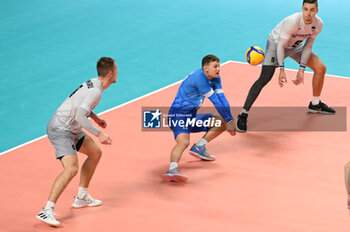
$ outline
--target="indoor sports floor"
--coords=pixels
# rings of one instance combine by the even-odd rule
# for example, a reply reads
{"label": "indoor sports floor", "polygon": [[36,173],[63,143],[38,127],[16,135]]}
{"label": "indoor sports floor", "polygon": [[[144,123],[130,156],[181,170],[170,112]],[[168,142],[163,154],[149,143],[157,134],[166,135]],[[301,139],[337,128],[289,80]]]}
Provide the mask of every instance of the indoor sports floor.
{"label": "indoor sports floor", "polygon": [[[191,1],[179,0],[175,2],[155,0],[145,1],[128,0],[106,1],[89,0],[44,2],[34,1],[0,2],[0,7],[7,10],[0,15],[0,72],[2,79],[0,99],[1,132],[0,139],[0,231],[18,232],[23,231],[182,231],[186,232],[213,231],[325,232],[329,231],[344,232],[350,229],[343,167],[350,159],[349,140],[349,111],[350,65],[347,61],[350,51],[348,45],[349,1],[341,0],[336,3],[329,1],[319,3],[319,15],[325,23],[323,30],[315,42],[314,50],[327,65],[327,74],[321,100],[336,108],[337,114],[332,116],[307,114],[307,106],[311,98],[311,72],[305,75],[305,84],[297,87],[289,83],[283,89],[277,85],[277,74],[262,91],[249,116],[248,133],[231,136],[225,133],[210,143],[207,149],[218,158],[213,162],[199,161],[185,152],[178,168],[190,177],[187,183],[162,183],[161,175],[168,170],[170,151],[174,143],[172,132],[142,131],[142,107],[167,107],[172,103],[181,79],[200,66],[201,57],[212,52],[222,59],[221,73],[224,91],[232,107],[234,116],[239,113],[251,85],[259,75],[260,66],[254,67],[244,63],[244,51],[251,45],[265,46],[267,35],[276,24],[288,15],[300,11],[302,5],[289,0],[280,7],[277,0],[262,1]],[[117,83],[106,90],[96,111],[109,123],[106,132],[113,140],[113,146],[102,146],[103,156],[89,188],[91,195],[104,201],[101,207],[85,209],[71,209],[71,203],[77,191],[78,177],[73,180],[62,195],[56,206],[57,219],[63,223],[61,228],[52,228],[38,221],[35,216],[45,204],[53,181],[61,170],[61,165],[55,160],[53,148],[45,135],[45,128],[52,114],[62,102],[80,83],[96,76],[95,63],[100,56],[111,56],[117,60],[119,73]],[[287,77],[290,81],[296,74],[294,61],[287,59]],[[192,134],[191,143],[197,141],[203,134]],[[204,106],[211,106],[206,99]],[[84,157],[79,155],[81,164]]]}

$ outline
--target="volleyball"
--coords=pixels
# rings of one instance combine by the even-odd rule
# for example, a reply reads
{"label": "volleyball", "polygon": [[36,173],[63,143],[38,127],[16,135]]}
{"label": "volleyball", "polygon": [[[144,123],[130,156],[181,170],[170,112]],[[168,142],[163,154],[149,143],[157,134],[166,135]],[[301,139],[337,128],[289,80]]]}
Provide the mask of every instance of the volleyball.
{"label": "volleyball", "polygon": [[247,62],[252,65],[257,65],[261,63],[264,59],[264,53],[263,49],[257,46],[250,46],[252,47],[248,48],[245,54],[245,57]]}

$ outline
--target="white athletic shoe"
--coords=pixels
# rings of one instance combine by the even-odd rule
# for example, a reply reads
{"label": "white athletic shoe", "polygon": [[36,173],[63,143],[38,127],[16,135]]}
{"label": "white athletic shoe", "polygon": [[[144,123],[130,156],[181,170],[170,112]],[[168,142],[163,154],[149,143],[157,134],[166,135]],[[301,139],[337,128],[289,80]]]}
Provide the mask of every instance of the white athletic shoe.
{"label": "white athletic shoe", "polygon": [[90,207],[100,206],[102,203],[102,201],[100,200],[94,199],[88,194],[86,194],[83,199],[80,199],[76,196],[74,196],[74,200],[72,206],[75,208],[80,208],[89,206]]}
{"label": "white athletic shoe", "polygon": [[54,211],[52,209],[48,209],[42,208],[42,209],[36,217],[38,219],[47,224],[51,226],[57,227],[61,225],[61,223],[55,219],[54,215]]}

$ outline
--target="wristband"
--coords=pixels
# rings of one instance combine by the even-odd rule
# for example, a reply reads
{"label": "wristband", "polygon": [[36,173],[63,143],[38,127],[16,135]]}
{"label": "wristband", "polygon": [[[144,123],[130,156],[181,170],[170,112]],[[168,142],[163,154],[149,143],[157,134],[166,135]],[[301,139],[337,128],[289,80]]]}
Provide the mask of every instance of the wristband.
{"label": "wristband", "polygon": [[301,64],[300,63],[300,68],[302,68],[306,69],[306,66]]}

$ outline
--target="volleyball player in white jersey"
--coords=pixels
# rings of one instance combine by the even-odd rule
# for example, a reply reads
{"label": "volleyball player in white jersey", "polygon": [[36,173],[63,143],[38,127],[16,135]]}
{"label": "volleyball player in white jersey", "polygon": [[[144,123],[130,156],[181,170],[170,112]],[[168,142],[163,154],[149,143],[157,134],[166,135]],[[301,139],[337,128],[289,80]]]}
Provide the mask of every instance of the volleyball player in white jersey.
{"label": "volleyball player in white jersey", "polygon": [[[248,112],[260,93],[263,87],[270,81],[274,74],[276,67],[279,66],[280,72],[278,82],[281,87],[288,82],[287,81],[284,65],[284,59],[289,56],[301,65],[295,78],[291,81],[296,85],[304,83],[304,73],[306,66],[311,68],[314,72],[312,84],[313,90],[313,96],[312,100],[309,104],[308,110],[312,113],[335,114],[335,110],[320,101],[320,97],[324,81],[324,77],[326,72],[326,66],[317,55],[312,52],[312,46],[317,36],[323,28],[323,21],[316,15],[318,12],[318,4],[317,0],[303,0],[302,12],[291,15],[286,18],[273,29],[268,38],[267,43],[265,57],[259,79],[252,85],[245,102],[242,112],[238,115],[237,126],[237,130],[241,132],[246,132],[247,128],[247,122]],[[306,39],[305,43],[302,42]]]}
{"label": "volleyball player in white jersey", "polygon": [[91,137],[84,133],[81,129],[83,128],[87,130],[97,137],[101,143],[107,145],[112,143],[111,139],[104,133],[95,127],[88,119],[89,116],[92,119],[102,128],[106,128],[106,121],[95,114],[92,111],[99,102],[103,91],[108,88],[111,84],[116,82],[118,72],[116,63],[114,59],[107,57],[101,57],[97,63],[97,67],[98,77],[87,81],[75,90],[63,103],[57,110],[52,117],[47,127],[47,134],[50,141],[55,148],[56,158],[60,160],[63,170],[54,182],[46,205],[36,217],[40,220],[52,226],[59,226],[60,222],[55,219],[54,214],[54,207],[60,195],[68,184],[77,173],[79,168],[78,164],[77,151],[86,154],[87,158],[82,166],[81,171],[80,182],[77,196],[75,196],[72,206],[78,208],[89,206],[98,206],[103,203],[99,200],[93,199],[88,192],[88,187],[91,179],[102,154],[101,150]]}

